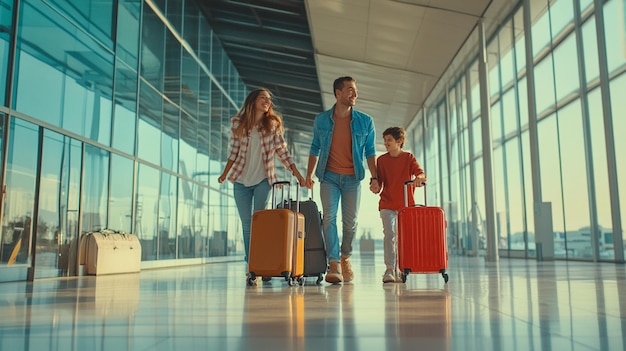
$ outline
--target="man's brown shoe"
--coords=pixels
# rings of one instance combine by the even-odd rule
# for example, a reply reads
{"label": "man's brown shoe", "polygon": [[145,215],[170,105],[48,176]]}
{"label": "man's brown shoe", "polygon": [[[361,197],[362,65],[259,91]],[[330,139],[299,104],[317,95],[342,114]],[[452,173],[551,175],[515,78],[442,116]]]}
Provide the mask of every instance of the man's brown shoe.
{"label": "man's brown shoe", "polygon": [[331,261],[330,263],[330,267],[325,277],[325,281],[332,284],[342,283],[344,279],[342,275],[342,271],[339,262],[335,261]]}
{"label": "man's brown shoe", "polygon": [[354,279],[354,275],[351,267],[350,258],[351,257],[342,255],[341,258],[341,269],[343,273],[343,281],[346,282],[350,282]]}

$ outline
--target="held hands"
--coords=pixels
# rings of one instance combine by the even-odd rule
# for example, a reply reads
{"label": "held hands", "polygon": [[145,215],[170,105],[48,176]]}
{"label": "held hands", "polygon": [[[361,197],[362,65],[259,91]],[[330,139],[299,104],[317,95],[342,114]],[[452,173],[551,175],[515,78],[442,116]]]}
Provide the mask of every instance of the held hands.
{"label": "held hands", "polygon": [[381,189],[377,179],[372,179],[370,182],[370,189],[374,194],[378,194],[379,193]]}
{"label": "held hands", "polygon": [[300,173],[294,163],[289,168],[292,173],[292,175],[296,177],[298,181],[299,185],[299,186],[304,187],[306,182],[305,178]]}
{"label": "held hands", "polygon": [[304,186],[310,189],[312,189],[313,186],[315,182],[314,181],[311,176],[308,176],[305,180]]}
{"label": "held hands", "polygon": [[220,184],[224,182],[226,177],[223,173],[218,179],[218,183],[220,183]]}
{"label": "held hands", "polygon": [[293,173],[293,175],[297,178],[298,182],[301,187],[305,187],[306,185],[306,180],[296,169]]}

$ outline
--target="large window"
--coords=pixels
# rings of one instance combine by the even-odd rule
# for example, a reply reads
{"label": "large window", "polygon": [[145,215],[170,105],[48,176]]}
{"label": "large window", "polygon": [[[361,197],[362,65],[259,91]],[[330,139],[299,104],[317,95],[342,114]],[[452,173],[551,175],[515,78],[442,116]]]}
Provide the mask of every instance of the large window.
{"label": "large window", "polygon": [[[626,103],[625,99],[621,98],[621,94],[626,90],[626,74],[622,74],[611,82],[610,86],[613,117],[613,129],[615,144],[615,154],[617,170],[617,178],[622,180],[626,178],[626,164],[622,161],[626,156],[626,140],[620,132],[626,130],[626,121],[623,111],[626,111]],[[619,191],[619,198],[621,214],[621,221],[622,225],[621,232],[626,238],[626,186],[623,181],[618,183]]]}
{"label": "large window", "polygon": [[5,106],[5,97],[7,85],[8,84],[7,79],[9,56],[11,34],[12,22],[12,10],[14,1],[10,0],[0,0],[0,105]]}
{"label": "large window", "polygon": [[110,177],[109,175],[110,183],[109,212],[108,226],[112,229],[119,230],[130,233],[132,230],[132,206],[133,198],[132,194],[133,184],[132,180],[133,178],[134,169],[132,160],[124,157],[113,154],[111,156]]}
{"label": "large window", "polygon": [[115,88],[115,97],[114,116],[112,130],[112,137],[111,146],[130,155],[135,155],[135,139],[137,112],[137,73],[131,69],[118,59],[116,67]]}
{"label": "large window", "polygon": [[53,8],[61,13],[75,23],[82,29],[89,33],[105,44],[109,48],[113,48],[112,33],[113,31],[111,18],[113,14],[113,8],[114,0],[85,1],[83,0],[49,0]]}
{"label": "large window", "polygon": [[9,137],[11,141],[7,155],[5,206],[3,208],[0,261],[4,265],[10,266],[24,264],[30,265],[31,252],[32,224],[35,198],[37,161],[39,152],[38,143],[40,130],[37,125],[13,118],[11,122]]}
{"label": "large window", "polygon": [[587,82],[593,81],[599,77],[599,66],[597,42],[595,18],[592,17],[584,23],[582,27],[583,41],[584,51],[583,53],[585,65],[585,71]]}
{"label": "large window", "polygon": [[[31,257],[29,241],[36,234],[40,256],[36,277],[55,276],[75,272],[67,261],[69,247],[78,234],[105,228],[135,233],[141,241],[144,261],[242,254],[238,218],[232,200],[230,184],[217,185],[217,176],[225,164],[230,122],[246,95],[246,88],[197,5],[191,1],[89,0],[12,1],[0,0],[0,96],[3,104],[8,87],[13,91],[12,101],[4,103],[26,118],[12,117],[7,147],[3,233],[0,237],[0,259],[6,264],[27,266]],[[14,3],[20,3],[17,43],[11,43],[12,18],[15,14]],[[9,72],[10,47],[16,47],[14,72]],[[35,204],[38,200],[40,226],[31,231],[31,221],[37,217]],[[40,147],[45,151],[38,169]],[[212,244],[221,250],[208,252]],[[35,193],[39,181],[40,191]]]}
{"label": "large window", "polygon": [[[555,63],[554,70],[554,74],[556,101],[561,101],[569,95],[573,93],[578,93],[579,83],[579,74],[575,35],[571,34],[557,47],[554,50],[553,55]],[[563,2],[564,0],[559,1]]]}
{"label": "large window", "polygon": [[107,170],[109,169],[109,153],[103,150],[90,145],[86,145],[84,156],[84,172],[82,205],[83,225],[83,232],[95,231],[109,227],[107,222],[108,208],[108,190],[109,178]]}
{"label": "large window", "polygon": [[[584,143],[584,139],[580,100],[576,100],[558,111],[558,134],[561,171],[561,185],[563,192],[562,204],[564,220],[564,229],[557,221],[553,222],[555,231],[561,232],[566,231],[568,257],[591,259],[594,257],[592,250],[588,189],[587,173],[579,166],[587,164]],[[556,206],[554,198],[552,206],[553,210]],[[550,177],[548,173],[541,177]]]}
{"label": "large window", "polygon": [[158,212],[159,208],[159,172],[155,169],[151,167],[140,163],[137,167],[137,173],[136,182],[137,186],[135,194],[134,232],[138,237],[141,243],[143,260],[154,260],[158,258],[158,252],[163,252],[169,245],[168,241],[169,235],[164,235],[158,230],[157,221],[159,216]]}
{"label": "large window", "polygon": [[139,36],[140,24],[141,0],[118,0],[116,50],[117,57],[136,72],[138,67],[139,47]]}
{"label": "large window", "polygon": [[[593,161],[592,169],[594,174],[595,182],[595,193],[596,211],[598,223],[598,229],[601,233],[612,232],[613,227],[612,222],[609,185],[608,178],[608,170],[603,112],[600,88],[596,88],[588,94],[589,116],[590,122],[591,146]],[[609,256],[613,256],[612,241],[610,246],[606,244],[600,243],[600,253]]]}
{"label": "large window", "polygon": [[604,19],[606,40],[608,68],[609,72],[613,72],[626,64],[626,4],[624,0],[609,0],[604,6]]}
{"label": "large window", "polygon": [[71,257],[76,257],[74,252],[70,252],[70,246],[75,250],[78,236],[78,217],[80,189],[81,160],[82,150],[81,143],[68,137],[45,129],[41,159],[41,171],[39,179],[40,184],[38,193],[39,201],[36,236],[36,262],[35,277],[51,277],[67,275],[70,269],[75,267],[75,263],[71,261]]}

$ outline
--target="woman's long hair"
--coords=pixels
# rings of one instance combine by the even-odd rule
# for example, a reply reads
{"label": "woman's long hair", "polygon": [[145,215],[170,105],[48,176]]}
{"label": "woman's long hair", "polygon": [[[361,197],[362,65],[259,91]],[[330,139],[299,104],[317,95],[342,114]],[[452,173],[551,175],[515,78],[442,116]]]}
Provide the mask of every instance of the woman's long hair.
{"label": "woman's long hair", "polygon": [[[240,122],[236,131],[236,135],[240,138],[247,136],[248,132],[255,126],[255,104],[257,98],[261,92],[267,92],[271,98],[272,94],[268,89],[260,88],[249,93],[242,107],[236,117],[238,117]],[[268,111],[260,121],[260,129],[264,132],[269,133],[274,126],[278,132],[282,134],[283,130],[282,119],[273,109],[273,104],[270,100],[270,106]]]}

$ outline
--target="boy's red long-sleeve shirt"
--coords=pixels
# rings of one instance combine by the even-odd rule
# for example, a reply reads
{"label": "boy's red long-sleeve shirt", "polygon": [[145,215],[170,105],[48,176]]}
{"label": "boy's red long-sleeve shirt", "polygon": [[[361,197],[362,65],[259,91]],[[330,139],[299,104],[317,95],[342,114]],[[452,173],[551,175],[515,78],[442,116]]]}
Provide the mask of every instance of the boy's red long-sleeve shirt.
{"label": "boy's red long-sleeve shirt", "polygon": [[[412,153],[403,151],[395,158],[388,153],[381,155],[377,160],[377,174],[378,182],[382,189],[380,196],[379,206],[379,210],[384,209],[394,210],[396,211],[404,207],[404,182],[424,173],[423,170]],[[414,187],[409,184],[408,195],[408,201],[409,205],[414,204],[414,196],[413,198]]]}

